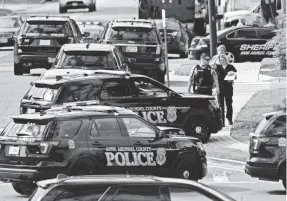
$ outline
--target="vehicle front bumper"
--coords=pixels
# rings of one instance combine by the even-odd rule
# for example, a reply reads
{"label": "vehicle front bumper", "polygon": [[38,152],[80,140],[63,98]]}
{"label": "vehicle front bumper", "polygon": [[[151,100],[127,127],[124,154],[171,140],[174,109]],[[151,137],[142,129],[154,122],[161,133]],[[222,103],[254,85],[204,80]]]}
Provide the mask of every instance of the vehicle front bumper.
{"label": "vehicle front bumper", "polygon": [[246,161],[245,166],[245,173],[253,177],[259,178],[261,180],[275,181],[279,181],[279,169],[278,169],[276,164],[264,163],[259,163],[253,162],[257,159],[252,159],[248,161]]}
{"label": "vehicle front bumper", "polygon": [[[77,8],[87,8],[94,2],[91,0],[72,0],[74,1],[70,0],[64,0],[60,1],[60,6],[64,8],[70,9]],[[77,3],[74,7],[72,3]]]}

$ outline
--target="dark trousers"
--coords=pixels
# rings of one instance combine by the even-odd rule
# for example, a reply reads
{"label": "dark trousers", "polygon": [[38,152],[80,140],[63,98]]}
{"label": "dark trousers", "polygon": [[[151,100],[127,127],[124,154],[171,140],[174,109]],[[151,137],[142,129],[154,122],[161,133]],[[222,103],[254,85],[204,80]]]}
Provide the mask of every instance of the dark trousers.
{"label": "dark trousers", "polygon": [[[223,123],[224,125],[225,123],[225,117],[228,119],[228,120],[232,120],[233,116],[233,109],[232,105],[233,101],[233,87],[223,87],[225,88],[221,89],[219,94],[218,95],[218,102],[220,106],[222,111]],[[225,106],[226,104],[226,111],[227,109],[226,116],[225,116]]]}

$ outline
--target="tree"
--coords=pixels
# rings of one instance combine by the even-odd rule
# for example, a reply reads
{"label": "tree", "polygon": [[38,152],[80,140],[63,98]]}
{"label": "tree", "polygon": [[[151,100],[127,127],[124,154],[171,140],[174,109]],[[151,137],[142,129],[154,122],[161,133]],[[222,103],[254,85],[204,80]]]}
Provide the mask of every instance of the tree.
{"label": "tree", "polygon": [[[279,29],[275,37],[271,39],[268,43],[270,45],[274,45],[274,57],[278,58],[280,62],[280,69],[286,69],[286,51],[287,47],[286,40],[286,28],[284,25],[283,28]],[[284,21],[287,19],[287,18],[285,15],[283,22]]]}

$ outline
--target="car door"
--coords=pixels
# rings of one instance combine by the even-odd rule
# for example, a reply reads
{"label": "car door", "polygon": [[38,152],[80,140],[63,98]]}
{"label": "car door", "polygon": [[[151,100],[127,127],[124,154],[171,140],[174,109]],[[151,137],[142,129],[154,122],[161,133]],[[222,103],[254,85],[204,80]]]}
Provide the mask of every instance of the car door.
{"label": "car door", "polygon": [[169,151],[169,144],[165,138],[160,138],[159,134],[159,130],[155,128],[152,124],[150,124],[139,117],[133,116],[125,116],[120,118],[122,122],[124,130],[127,134],[132,146],[134,149],[130,154],[131,161],[135,165],[130,165],[129,172],[137,174],[148,174],[157,175],[169,170],[174,158]]}
{"label": "car door", "polygon": [[275,36],[276,36],[277,31],[275,29],[262,27],[256,27],[256,29],[258,36],[258,41],[259,51],[261,51],[262,55],[262,59],[266,57],[273,57],[274,47],[275,44],[267,44],[267,42],[273,38]]}
{"label": "car door", "polygon": [[[170,89],[150,78],[141,76],[131,76],[129,82],[132,92],[134,100],[137,104],[128,108],[132,110],[151,123],[156,125],[163,126],[170,126],[183,127],[183,123],[187,114],[191,110],[192,103],[189,99],[183,98],[179,95],[174,92]],[[170,93],[174,93],[174,96],[170,96],[169,92]]]}
{"label": "car door", "polygon": [[130,142],[126,134],[121,127],[118,120],[115,116],[107,116],[103,117],[97,117],[93,118],[91,122],[90,127],[88,134],[87,139],[89,146],[90,153],[101,165],[100,169],[109,174],[115,173],[124,174],[126,171],[127,164],[127,160],[125,157],[125,152],[123,152],[118,148],[123,147],[130,147]]}
{"label": "car door", "polygon": [[260,60],[261,57],[255,54],[253,50],[256,50],[256,46],[255,46],[258,42],[258,38],[257,33],[254,27],[242,27],[231,33],[227,35],[227,37],[226,46],[231,47],[230,52],[235,56],[235,60],[240,61]]}

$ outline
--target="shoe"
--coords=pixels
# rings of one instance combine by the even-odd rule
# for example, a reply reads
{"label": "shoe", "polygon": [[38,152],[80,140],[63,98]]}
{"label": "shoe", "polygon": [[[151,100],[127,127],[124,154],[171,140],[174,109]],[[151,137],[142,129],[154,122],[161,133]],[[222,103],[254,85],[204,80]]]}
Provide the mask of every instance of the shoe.
{"label": "shoe", "polygon": [[228,120],[229,125],[233,125],[233,121],[229,119]]}

